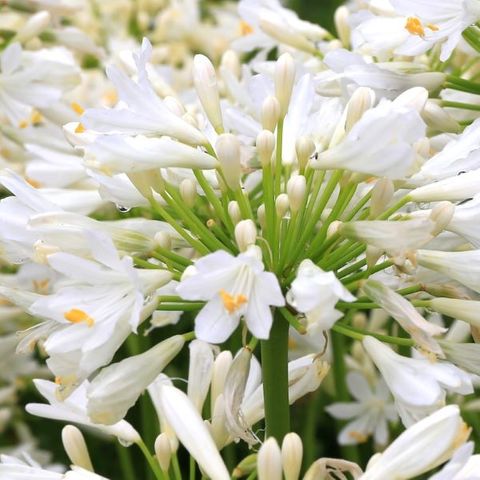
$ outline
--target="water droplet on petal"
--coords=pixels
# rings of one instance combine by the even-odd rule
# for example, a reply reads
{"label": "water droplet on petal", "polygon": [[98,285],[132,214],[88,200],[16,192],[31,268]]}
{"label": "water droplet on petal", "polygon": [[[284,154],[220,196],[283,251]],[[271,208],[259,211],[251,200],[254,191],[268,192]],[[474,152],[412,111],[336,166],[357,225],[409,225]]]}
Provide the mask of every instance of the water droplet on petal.
{"label": "water droplet on petal", "polygon": [[130,211],[131,209],[131,207],[128,207],[120,205],[117,204],[116,207],[118,211],[122,213],[126,213]]}

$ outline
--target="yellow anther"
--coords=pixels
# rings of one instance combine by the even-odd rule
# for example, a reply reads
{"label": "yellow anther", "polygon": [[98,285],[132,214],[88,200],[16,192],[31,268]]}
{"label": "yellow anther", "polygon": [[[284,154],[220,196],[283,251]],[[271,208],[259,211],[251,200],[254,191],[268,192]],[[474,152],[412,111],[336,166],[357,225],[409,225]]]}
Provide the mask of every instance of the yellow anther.
{"label": "yellow anther", "polygon": [[25,177],[26,182],[32,186],[32,187],[37,188],[41,187],[41,183],[35,180],[28,177]]}
{"label": "yellow anther", "polygon": [[88,315],[87,313],[82,310],[73,308],[64,314],[64,318],[70,322],[75,324],[83,322],[85,322],[89,328],[93,326],[95,322],[93,318]]}
{"label": "yellow anther", "polygon": [[224,306],[230,315],[231,314],[238,310],[241,306],[247,302],[248,300],[246,296],[242,294],[234,295],[229,294],[229,293],[222,289],[219,294],[222,300]]}
{"label": "yellow anther", "polygon": [[75,127],[74,133],[83,133],[85,132],[85,128],[82,123],[79,123],[76,128]]}
{"label": "yellow anther", "polygon": [[240,33],[242,36],[246,36],[252,33],[253,31],[253,29],[250,24],[249,24],[243,20],[241,20],[240,23]]}
{"label": "yellow anther", "polygon": [[107,105],[107,106],[111,106],[118,102],[118,95],[116,91],[114,90],[108,90],[103,94],[102,99]]}
{"label": "yellow anther", "polygon": [[38,110],[33,110],[30,116],[30,120],[32,125],[37,125],[41,123],[43,119],[42,115],[41,114]]}
{"label": "yellow anther", "polygon": [[368,438],[369,437],[364,434],[360,432],[354,431],[352,431],[347,434],[350,436],[350,437],[359,443],[363,443],[367,441]]}
{"label": "yellow anther", "polygon": [[419,37],[424,37],[425,33],[424,27],[423,26],[419,18],[415,17],[408,17],[406,23],[405,27],[410,34],[421,36]]}
{"label": "yellow anther", "polygon": [[19,128],[23,129],[27,128],[29,124],[28,120],[21,120],[18,125],[19,127]]}
{"label": "yellow anther", "polygon": [[439,29],[440,28],[436,25],[429,23],[425,25],[427,26],[426,27],[433,31],[438,31]]}
{"label": "yellow anther", "polygon": [[83,107],[76,102],[72,102],[70,105],[73,111],[79,115],[81,115],[85,112],[84,111]]}

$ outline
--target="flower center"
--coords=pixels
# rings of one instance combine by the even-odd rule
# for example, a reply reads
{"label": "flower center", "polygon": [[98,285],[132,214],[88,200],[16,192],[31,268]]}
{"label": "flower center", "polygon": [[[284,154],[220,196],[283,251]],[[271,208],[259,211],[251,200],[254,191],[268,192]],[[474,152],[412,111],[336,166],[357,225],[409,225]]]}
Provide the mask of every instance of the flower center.
{"label": "flower center", "polygon": [[[425,35],[425,28],[421,21],[418,17],[408,17],[405,25],[405,29],[410,33],[414,35],[417,35],[423,38]],[[439,27],[433,24],[429,23],[424,26],[433,31],[438,31]]]}
{"label": "flower center", "polygon": [[73,308],[64,314],[64,318],[70,322],[75,324],[78,323],[85,322],[89,328],[93,326],[95,322],[93,318],[88,315],[87,313],[82,310]]}
{"label": "flower center", "polygon": [[229,293],[222,289],[219,294],[222,300],[224,306],[230,315],[231,314],[238,310],[241,306],[247,302],[248,300],[246,296],[242,294],[234,295],[229,294]]}
{"label": "flower center", "polygon": [[246,36],[252,33],[253,31],[253,29],[250,24],[249,24],[243,20],[241,20],[240,23],[240,32],[241,36]]}

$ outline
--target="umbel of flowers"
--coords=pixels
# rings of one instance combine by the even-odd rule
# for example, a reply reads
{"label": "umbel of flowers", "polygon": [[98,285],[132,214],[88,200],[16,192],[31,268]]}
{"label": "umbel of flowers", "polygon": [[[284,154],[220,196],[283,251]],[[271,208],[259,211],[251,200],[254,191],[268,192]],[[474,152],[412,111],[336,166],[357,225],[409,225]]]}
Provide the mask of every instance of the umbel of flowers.
{"label": "umbel of flowers", "polygon": [[[335,35],[272,0],[242,0],[236,5],[189,1],[107,2],[10,0],[0,6],[0,133],[0,266],[0,427],[14,439],[0,463],[0,480],[31,479],[101,480],[105,465],[94,465],[80,427],[118,438],[121,473],[127,480],[137,478],[127,447],[135,443],[144,454],[149,478],[160,480],[203,477],[219,480],[243,477],[276,480],[356,478],[364,480],[407,479],[428,473],[431,480],[479,478],[480,461],[459,410],[476,431],[478,402],[474,395],[480,373],[480,176],[479,2],[462,0],[361,2],[339,7],[335,14]],[[52,466],[28,425],[30,415],[68,422],[61,436],[71,467]],[[26,378],[49,403],[14,404]],[[316,457],[318,443],[328,452],[338,443],[343,458]],[[336,418],[333,438],[326,438],[317,427]],[[142,403],[142,425],[130,421],[137,402]],[[361,456],[355,445],[372,440]],[[245,458],[226,461],[236,448]],[[188,348],[188,367],[180,353]]]}

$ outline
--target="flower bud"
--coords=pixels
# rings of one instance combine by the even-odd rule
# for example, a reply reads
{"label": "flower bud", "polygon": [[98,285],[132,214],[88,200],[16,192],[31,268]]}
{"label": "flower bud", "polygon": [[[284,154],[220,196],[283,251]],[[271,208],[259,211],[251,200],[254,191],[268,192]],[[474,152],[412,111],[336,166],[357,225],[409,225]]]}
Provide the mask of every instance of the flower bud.
{"label": "flower bud", "polygon": [[165,249],[170,250],[172,246],[172,239],[170,235],[166,232],[164,232],[160,231],[155,234],[154,239],[155,243],[160,247]]}
{"label": "flower bud", "polygon": [[166,433],[162,433],[156,437],[154,446],[155,454],[158,462],[163,472],[168,472],[172,455],[172,452],[170,444],[170,440]]}
{"label": "flower bud", "polygon": [[274,17],[262,17],[259,23],[261,29],[269,36],[275,39],[279,42],[290,46],[296,49],[304,51],[312,54],[316,51],[315,45],[304,35],[295,29],[286,28],[277,21],[276,22]]}
{"label": "flower bud", "polygon": [[211,423],[211,427],[210,431],[217,447],[220,450],[226,445],[230,435],[227,426],[227,422],[225,408],[225,403],[223,394],[220,394],[217,398],[214,406],[212,418]]}
{"label": "flower bud", "polygon": [[167,339],[141,354],[129,357],[117,363],[111,364],[107,367],[103,368],[90,384],[87,393],[88,400],[87,405],[87,411],[90,418],[94,423],[100,423],[108,425],[114,424],[124,418],[130,407],[134,405],[141,394],[180,351],[185,343],[183,335],[176,335]]}
{"label": "flower bud", "polygon": [[280,106],[280,119],[284,118],[288,110],[295,77],[295,63],[292,57],[289,53],[283,53],[276,62],[274,79],[275,81],[275,94]]}
{"label": "flower bud", "polygon": [[379,179],[376,183],[372,189],[370,205],[370,211],[369,218],[374,219],[378,217],[382,212],[386,210],[389,204],[393,197],[394,193],[394,186],[392,180],[385,177]]}
{"label": "flower bud", "polygon": [[270,96],[265,99],[262,105],[261,114],[261,120],[262,128],[269,131],[273,132],[277,125],[278,121],[280,117],[280,104],[276,97]]}
{"label": "flower bud", "polygon": [[239,205],[237,201],[230,201],[228,205],[228,213],[234,224],[236,224],[240,221],[242,217],[241,212]]}
{"label": "flower bud", "polygon": [[256,141],[256,147],[259,159],[262,166],[264,168],[270,165],[272,160],[272,156],[275,146],[275,137],[273,133],[269,130],[262,130],[258,135]]}
{"label": "flower bud", "polygon": [[269,437],[262,445],[258,453],[257,464],[258,480],[282,480],[282,458],[280,449],[277,442],[274,437]]}
{"label": "flower bud", "polygon": [[452,203],[447,201],[444,201],[437,204],[432,210],[430,214],[430,218],[435,224],[435,225],[432,231],[432,235],[437,235],[443,231],[448,225],[452,219],[455,211],[455,207]]}
{"label": "flower bud", "polygon": [[65,451],[72,464],[93,472],[94,471],[84,437],[80,430],[76,426],[70,425],[66,425],[62,430],[62,440]]}
{"label": "flower bud", "polygon": [[264,229],[266,224],[265,219],[265,206],[266,205],[262,204],[258,207],[257,212],[257,218],[260,225],[262,229]]}
{"label": "flower bud", "polygon": [[197,194],[196,182],[191,179],[184,179],[180,184],[179,189],[182,199],[189,208],[191,208],[194,206]]}
{"label": "flower bud", "polygon": [[290,208],[292,213],[296,213],[300,208],[305,197],[306,191],[306,178],[302,175],[297,175],[290,178],[287,183],[287,191]]}
{"label": "flower bud", "polygon": [[313,154],[315,150],[315,144],[310,136],[302,136],[297,139],[296,146],[295,144],[298,165],[300,172],[304,171],[310,158]]}
{"label": "flower bud", "polygon": [[345,132],[348,133],[352,128],[361,118],[364,113],[372,107],[375,101],[375,94],[373,90],[367,87],[358,87],[352,95],[347,105],[346,109]]}
{"label": "flower bud", "polygon": [[194,56],[193,67],[193,80],[199,99],[208,118],[215,130],[219,134],[223,132],[223,122],[216,76],[215,70],[209,59],[205,55],[198,54]]}
{"label": "flower bud", "polygon": [[334,14],[334,21],[336,30],[344,48],[348,48],[350,41],[350,37],[351,31],[350,27],[349,20],[350,13],[348,7],[344,6],[339,6],[341,7],[337,8]]}
{"label": "flower bud", "polygon": [[421,117],[430,128],[444,132],[459,133],[461,129],[459,123],[443,108],[439,104],[432,100],[427,100],[427,101],[421,113]]}
{"label": "flower bud", "polygon": [[173,113],[177,116],[179,117],[183,117],[186,113],[185,107],[182,104],[178,99],[172,96],[166,96],[163,100],[164,103],[168,110]]}
{"label": "flower bud", "polygon": [[334,220],[328,227],[327,232],[327,238],[329,238],[333,235],[337,233],[339,230],[339,228],[342,224],[342,222],[338,220]]}
{"label": "flower bud", "polygon": [[254,223],[251,219],[246,219],[248,220],[243,220],[238,223],[235,228],[235,238],[240,251],[246,251],[249,246],[255,244],[257,235],[256,227]]}
{"label": "flower bud", "polygon": [[207,343],[197,339],[191,342],[189,346],[190,355],[188,377],[187,394],[200,413],[201,412],[209,389],[212,376],[214,359],[212,347]]}
{"label": "flower bud", "polygon": [[241,64],[237,53],[233,50],[226,50],[223,54],[221,60],[221,67],[225,68],[234,74],[237,79],[240,77],[241,71]]}
{"label": "flower bud", "polygon": [[47,28],[51,20],[51,16],[49,12],[45,11],[41,11],[31,16],[30,16],[26,23],[19,29],[13,40],[22,43],[24,43],[41,33]]}
{"label": "flower bud", "polygon": [[281,218],[285,215],[288,210],[290,205],[289,202],[289,198],[287,194],[283,193],[277,196],[275,203],[276,211],[277,215]]}
{"label": "flower bud", "polygon": [[236,190],[239,188],[241,175],[240,150],[240,143],[237,137],[231,134],[223,134],[218,137],[216,144],[216,151],[228,188],[229,186],[232,190]]}
{"label": "flower bud", "polygon": [[295,433],[291,432],[286,435],[283,440],[281,454],[282,452],[282,461],[285,480],[297,480],[299,477],[302,463],[303,451],[303,446],[301,438]]}
{"label": "flower bud", "polygon": [[233,360],[231,351],[225,350],[220,353],[216,358],[214,362],[212,378],[211,385],[211,391],[210,395],[211,399],[211,411],[214,410],[217,397],[222,394],[224,390],[225,380]]}

